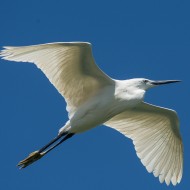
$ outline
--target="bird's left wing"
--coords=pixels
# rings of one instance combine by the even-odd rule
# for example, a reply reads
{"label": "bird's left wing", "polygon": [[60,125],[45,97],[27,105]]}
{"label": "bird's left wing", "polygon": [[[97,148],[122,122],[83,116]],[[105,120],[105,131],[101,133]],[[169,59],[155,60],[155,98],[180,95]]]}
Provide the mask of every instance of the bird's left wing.
{"label": "bird's left wing", "polygon": [[121,113],[117,115],[110,120],[104,124],[108,126],[117,130],[126,136],[132,139],[135,146],[136,152],[141,161],[148,171],[153,173],[155,177],[159,177],[161,183],[165,180],[166,184],[170,185],[170,180],[174,186],[181,181],[183,168],[183,147],[182,140],[180,134],[179,127],[179,123],[177,115],[175,111],[159,107],[149,104],[145,103],[141,103],[137,107],[127,111]]}
{"label": "bird's left wing", "polygon": [[5,47],[5,49],[0,52],[0,56],[4,58],[3,59],[21,62],[31,62],[36,63],[37,67],[41,69],[50,81],[57,89],[65,99],[67,103],[67,110],[69,113],[70,118],[78,107],[86,101],[101,89],[105,86],[113,83],[112,79],[102,72],[99,68],[95,63],[92,53],[91,44],[84,42],[59,42],[57,43],[52,43],[36,45],[31,46],[15,47]]}

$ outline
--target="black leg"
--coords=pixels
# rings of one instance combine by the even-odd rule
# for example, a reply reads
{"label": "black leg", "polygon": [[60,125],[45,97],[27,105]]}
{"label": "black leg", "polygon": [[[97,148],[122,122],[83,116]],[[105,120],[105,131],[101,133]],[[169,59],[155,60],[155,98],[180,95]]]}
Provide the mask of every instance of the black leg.
{"label": "black leg", "polygon": [[70,133],[68,134],[61,140],[56,144],[46,151],[45,150],[44,155],[51,151],[52,150],[65,141],[70,138],[74,135],[74,133]]}
{"label": "black leg", "polygon": [[[33,163],[41,158],[46,154],[52,150],[63,142],[70,138],[75,134],[73,133],[64,133],[59,135],[51,141],[46,145],[39,150],[31,153],[27,158],[23,160],[18,163],[18,166],[20,166],[20,169],[24,168]],[[66,136],[56,144],[49,148],[48,150],[44,151],[46,149],[62,137],[64,136]]]}
{"label": "black leg", "polygon": [[43,147],[37,151],[39,151],[40,154],[42,152],[54,143],[62,137],[66,135],[67,134],[69,133],[63,133],[61,134],[60,134],[56,137]]}

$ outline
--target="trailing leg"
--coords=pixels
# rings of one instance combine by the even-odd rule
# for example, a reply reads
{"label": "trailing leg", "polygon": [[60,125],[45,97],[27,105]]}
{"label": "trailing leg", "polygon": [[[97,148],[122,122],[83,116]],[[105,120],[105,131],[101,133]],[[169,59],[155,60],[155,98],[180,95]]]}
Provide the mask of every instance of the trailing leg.
{"label": "trailing leg", "polygon": [[[28,166],[41,158],[56,147],[65,141],[70,138],[75,134],[73,133],[63,133],[61,134],[60,134],[56,137],[43,147],[37,151],[32,152],[27,158],[19,162],[17,166],[20,166],[20,169],[24,168]],[[62,140],[61,140],[57,143],[51,147],[50,146],[60,139],[62,137],[63,137]],[[50,147],[49,149],[46,148]]]}

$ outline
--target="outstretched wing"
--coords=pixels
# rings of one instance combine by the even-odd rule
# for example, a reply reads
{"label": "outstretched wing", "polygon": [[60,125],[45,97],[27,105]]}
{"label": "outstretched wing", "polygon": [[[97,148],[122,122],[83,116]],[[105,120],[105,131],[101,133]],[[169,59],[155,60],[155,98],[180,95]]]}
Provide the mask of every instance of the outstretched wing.
{"label": "outstretched wing", "polygon": [[141,103],[140,105],[133,109],[122,113],[114,117],[104,124],[117,130],[126,136],[132,139],[135,146],[136,152],[141,161],[148,171],[153,173],[155,177],[159,177],[161,183],[165,181],[168,186],[171,181],[174,186],[181,181],[183,169],[183,147],[182,140],[180,134],[179,127],[179,123],[177,115],[175,111],[159,107],[145,103]]}
{"label": "outstretched wing", "polygon": [[112,79],[102,72],[95,63],[93,57],[90,43],[80,42],[71,42],[69,43],[53,43],[37,45],[32,46],[14,47],[4,47],[5,49],[0,52],[0,56],[4,58],[2,59],[20,62],[31,62],[36,63],[37,67],[41,69],[50,81],[64,97],[67,103],[67,110],[70,116],[71,117],[78,107],[86,101],[92,96],[105,86],[113,83]]}

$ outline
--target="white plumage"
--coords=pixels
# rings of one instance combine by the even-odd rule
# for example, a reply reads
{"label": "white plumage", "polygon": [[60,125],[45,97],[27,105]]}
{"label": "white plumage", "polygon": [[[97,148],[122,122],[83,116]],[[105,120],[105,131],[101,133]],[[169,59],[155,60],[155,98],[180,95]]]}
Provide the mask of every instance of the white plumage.
{"label": "white plumage", "polygon": [[[6,47],[1,51],[0,55],[3,59],[21,62],[33,62],[41,69],[50,81],[57,89],[65,99],[67,103],[67,110],[69,114],[69,119],[65,125],[60,129],[59,134],[72,133],[80,133],[102,124],[108,126],[117,130],[126,136],[132,139],[138,156],[143,164],[149,172],[153,172],[154,176],[159,178],[161,183],[165,181],[168,186],[171,181],[174,186],[181,181],[183,168],[183,148],[182,141],[179,130],[179,123],[177,115],[175,111],[168,109],[159,107],[145,103],[143,100],[146,90],[160,84],[172,83],[177,81],[154,81],[146,79],[114,80],[101,71],[95,63],[93,57],[90,43],[80,42],[71,42],[69,43],[52,43],[32,46],[16,47]],[[29,164],[22,163],[25,167],[36,160],[30,160]]]}

